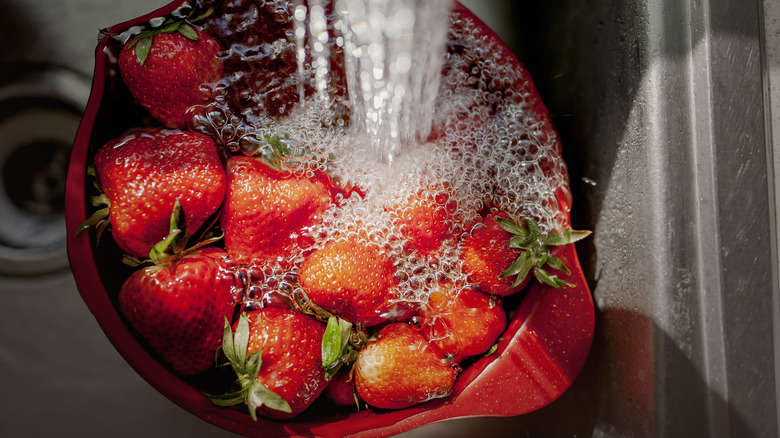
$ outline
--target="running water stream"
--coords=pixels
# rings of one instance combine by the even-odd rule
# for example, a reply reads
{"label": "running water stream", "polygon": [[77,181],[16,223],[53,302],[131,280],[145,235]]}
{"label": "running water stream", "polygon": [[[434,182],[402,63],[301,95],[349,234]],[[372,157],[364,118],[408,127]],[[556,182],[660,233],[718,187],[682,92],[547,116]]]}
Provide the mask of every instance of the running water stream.
{"label": "running water stream", "polygon": [[[452,0],[337,0],[333,3],[335,43],[343,52],[351,121],[355,138],[366,142],[366,147],[378,162],[391,165],[398,156],[424,142],[430,133],[440,79]],[[331,51],[326,0],[298,0],[294,13],[294,28],[297,46],[297,59],[299,71],[304,72],[307,62],[311,63],[316,91],[316,100],[321,105],[327,105],[331,98],[328,94],[328,79]],[[302,100],[304,95],[301,87],[299,94]],[[309,49],[307,60],[307,42]]]}

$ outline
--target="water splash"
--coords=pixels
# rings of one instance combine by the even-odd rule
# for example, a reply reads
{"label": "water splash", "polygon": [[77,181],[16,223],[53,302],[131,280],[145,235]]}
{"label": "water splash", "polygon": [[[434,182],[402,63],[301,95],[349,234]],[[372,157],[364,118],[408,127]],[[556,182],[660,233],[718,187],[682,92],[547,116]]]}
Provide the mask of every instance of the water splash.
{"label": "water splash", "polygon": [[[305,73],[306,53],[306,40],[308,36],[308,44],[311,60],[311,67],[314,74],[316,104],[328,106],[332,97],[329,93],[329,77],[331,55],[330,46],[330,35],[328,27],[328,16],[326,12],[327,0],[296,0],[293,16],[293,24],[296,42],[296,56],[299,74],[303,77]],[[302,103],[305,98],[305,92],[301,81],[299,88],[299,98]]]}
{"label": "water splash", "polygon": [[[430,132],[441,73],[452,2],[447,0],[338,0],[333,3],[333,31],[338,35],[329,35],[327,5],[324,0],[298,0],[295,7],[294,23],[299,71],[304,72],[308,45],[318,104],[327,106],[333,97],[328,95],[328,68],[331,55],[328,43],[333,36],[338,47],[343,49],[344,64],[351,118],[356,137],[367,143],[367,148],[378,162],[390,164],[405,150],[425,142]],[[302,101],[304,93],[302,86],[298,91]]]}
{"label": "water splash", "polygon": [[344,38],[345,71],[354,126],[368,136],[370,148],[379,162],[392,164],[394,158],[408,148],[424,142],[430,131],[443,61],[451,4],[450,0],[338,0],[335,6],[340,18],[339,30]]}

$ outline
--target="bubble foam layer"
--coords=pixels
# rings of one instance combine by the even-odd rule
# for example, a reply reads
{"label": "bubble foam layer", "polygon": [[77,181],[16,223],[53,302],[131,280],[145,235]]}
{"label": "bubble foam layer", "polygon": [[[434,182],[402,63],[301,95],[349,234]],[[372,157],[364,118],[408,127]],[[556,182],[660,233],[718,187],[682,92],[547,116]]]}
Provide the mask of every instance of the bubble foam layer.
{"label": "bubble foam layer", "polygon": [[[342,49],[332,15],[324,22],[318,22],[318,38],[301,38],[302,10],[282,1],[260,5],[244,4],[242,11],[223,11],[207,27],[231,43],[225,53],[227,76],[217,87],[217,100],[195,111],[194,128],[216,137],[231,153],[264,154],[273,141],[282,146],[287,155],[280,165],[300,176],[323,170],[351,194],[340,199],[309,232],[315,237],[313,246],[297,249],[299,259],[333,239],[355,236],[385,248],[395,262],[400,300],[424,303],[437,282],[445,278],[459,285],[469,285],[460,260],[459,237],[470,231],[470,224],[493,210],[537,220],[543,233],[568,227],[569,192],[566,166],[561,157],[559,139],[524,67],[506,60],[506,50],[486,38],[473,22],[453,14],[450,19],[446,51],[428,138],[410,147],[390,164],[377,163],[373,139],[351,128],[349,100],[345,94]],[[415,227],[398,218],[411,214],[410,207],[422,197],[432,197],[434,206],[426,214],[444,222],[446,233],[436,251],[423,251],[410,246],[408,230]],[[294,273],[276,266],[249,266],[256,288],[295,287]],[[326,62],[322,56],[307,60],[302,50],[311,52],[313,43],[329,45]],[[264,26],[263,39],[251,31],[252,26]]]}

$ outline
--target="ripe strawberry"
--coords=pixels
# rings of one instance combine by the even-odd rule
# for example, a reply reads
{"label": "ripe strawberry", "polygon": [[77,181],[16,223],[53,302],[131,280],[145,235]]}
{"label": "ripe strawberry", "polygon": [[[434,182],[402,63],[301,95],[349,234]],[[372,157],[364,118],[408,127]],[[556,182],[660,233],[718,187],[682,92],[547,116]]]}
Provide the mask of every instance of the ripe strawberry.
{"label": "ripe strawberry", "polygon": [[239,290],[224,251],[216,248],[207,248],[187,254],[169,264],[150,266],[134,272],[122,285],[119,295],[119,307],[124,317],[162,358],[183,375],[194,375],[210,369],[214,364],[214,355],[222,340],[224,318],[231,318],[238,300]]}
{"label": "ripe strawberry", "polygon": [[424,334],[428,340],[449,356],[451,356],[453,362],[460,362],[463,358],[484,353],[492,347],[506,327],[506,317],[500,298],[488,295],[471,288],[456,289],[451,283],[441,283],[439,288],[432,293],[427,303],[422,306],[419,316]]}
{"label": "ripe strawberry", "polygon": [[227,251],[237,261],[242,263],[254,259],[263,259],[286,258],[296,243],[303,248],[307,246],[304,236],[306,229],[318,221],[319,216],[330,206],[332,199],[330,190],[324,178],[307,178],[270,169],[263,161],[251,157],[235,156],[228,161],[228,184],[227,197],[220,221],[225,234],[225,243]]}
{"label": "ripe strawberry", "polygon": [[377,408],[400,409],[450,394],[453,387],[457,373],[454,367],[437,347],[429,343],[421,333],[404,323],[393,323],[383,328],[377,335],[375,340],[371,341],[359,352],[354,371],[355,388],[359,397],[367,403]]}
{"label": "ripe strawberry", "polygon": [[489,216],[476,222],[471,228],[471,232],[465,239],[463,243],[462,259],[464,263],[464,268],[468,272],[470,280],[477,284],[481,290],[489,294],[504,296],[513,294],[524,288],[531,277],[526,277],[518,284],[514,286],[514,279],[508,278],[501,278],[502,275],[522,251],[517,249],[509,248],[509,243],[512,235],[501,227],[494,216]]}
{"label": "ripe strawberry", "polygon": [[464,239],[461,257],[470,280],[476,283],[480,289],[487,293],[503,296],[511,295],[523,289],[530,282],[531,274],[541,282],[557,288],[570,287],[569,283],[549,273],[544,269],[545,265],[563,272],[569,272],[560,260],[550,254],[547,247],[573,243],[590,235],[589,231],[564,230],[550,233],[543,239],[538,226],[532,219],[522,220],[502,213],[497,215],[491,215],[477,222],[471,229],[470,235]]}
{"label": "ripe strawberry", "polygon": [[455,207],[445,192],[431,192],[427,190],[420,190],[393,206],[390,211],[392,220],[395,226],[399,228],[406,241],[405,245],[407,250],[416,250],[424,256],[428,256],[438,250],[441,246],[442,242],[452,235],[452,214]]}
{"label": "ripe strawberry", "polygon": [[194,105],[201,104],[209,100],[211,93],[208,84],[217,82],[222,77],[222,64],[218,57],[221,48],[214,38],[185,22],[168,20],[161,27],[148,30],[128,41],[119,53],[119,67],[122,78],[137,102],[149,111],[151,115],[165,126],[171,128],[183,128],[187,126],[187,109]]}
{"label": "ripe strawberry", "polygon": [[237,375],[238,391],[221,396],[210,397],[213,403],[224,406],[246,403],[254,420],[258,411],[264,416],[280,419],[289,419],[304,411],[321,393],[326,387],[325,371],[322,365],[321,346],[325,325],[314,318],[287,308],[270,307],[250,311],[241,317],[234,327],[235,335],[231,330],[229,323],[225,320],[225,334],[221,348]]}
{"label": "ripe strawberry", "polygon": [[226,189],[226,176],[219,157],[215,143],[206,135],[178,130],[146,130],[135,132],[109,142],[100,149],[95,158],[95,166],[104,195],[98,198],[109,205],[109,210],[101,210],[87,222],[93,223],[106,214],[110,214],[111,232],[116,242],[126,254],[139,259],[147,258],[152,247],[166,237],[169,231],[171,214],[177,200],[181,203],[187,230],[196,231],[217,211],[223,201]]}
{"label": "ripe strawberry", "polygon": [[385,322],[395,316],[395,306],[392,301],[396,284],[394,262],[379,246],[366,240],[352,237],[340,238],[327,243],[320,249],[307,256],[298,270],[298,282],[311,301],[318,306],[350,322],[371,326]]}
{"label": "ripe strawberry", "polygon": [[356,406],[357,404],[353,382],[353,376],[351,372],[347,371],[340,371],[334,375],[324,392],[324,396],[332,403],[338,406]]}

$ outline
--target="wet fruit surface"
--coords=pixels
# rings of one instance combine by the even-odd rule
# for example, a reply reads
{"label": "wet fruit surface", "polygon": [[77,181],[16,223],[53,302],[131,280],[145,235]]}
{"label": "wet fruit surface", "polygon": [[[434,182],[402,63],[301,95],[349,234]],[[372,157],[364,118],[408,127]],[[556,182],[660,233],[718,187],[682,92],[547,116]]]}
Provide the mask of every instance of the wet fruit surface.
{"label": "wet fruit surface", "polygon": [[[92,232],[81,232],[70,240],[73,268],[85,301],[109,335],[151,383],[186,408],[215,423],[244,434],[278,433],[333,436],[362,431],[387,435],[436,420],[467,415],[516,415],[545,406],[569,387],[586,358],[593,333],[593,304],[571,243],[584,236],[569,233],[568,178],[559,139],[526,71],[491,33],[467,11],[457,7],[449,20],[449,40],[429,139],[401,154],[389,168],[366,152],[366,136],[351,126],[337,32],[330,27],[322,42],[335,44],[327,57],[299,63],[300,43],[293,31],[297,11],[293,2],[200,2],[176,11],[221,48],[214,56],[222,70],[218,80],[204,79],[198,89],[209,94],[187,107],[185,132],[208,139],[216,146],[219,170],[227,176],[218,207],[194,224],[183,226],[192,216],[175,202],[212,184],[187,167],[184,173],[193,178],[174,199],[149,201],[166,227],[151,243],[152,252],[136,251],[131,258],[154,267],[121,267],[123,248],[119,239],[92,239]],[[208,327],[226,325],[219,353],[234,365],[208,369],[189,379],[147,334],[153,318],[122,318],[115,305],[121,285],[142,269],[164,269],[204,250],[222,253],[237,301]],[[89,186],[86,168],[128,130],[155,129],[170,123],[143,104],[123,82],[112,59],[134,35],[120,32],[147,22],[141,19],[124,25],[101,41],[96,72],[97,86],[77,139],[69,182],[74,188],[68,211],[69,228],[93,212],[86,195],[114,197],[113,192],[95,193]],[[483,244],[480,250],[509,261],[486,279],[475,274],[469,258],[471,243],[509,214],[524,229],[500,238],[501,248]],[[303,320],[282,334],[262,336],[289,339],[280,345],[259,341],[241,354],[234,344],[244,341],[237,325],[246,314],[251,324],[281,312]],[[320,395],[334,373],[353,387],[360,405],[332,404]],[[287,391],[280,366],[324,375],[300,384],[311,390]],[[512,268],[514,259],[532,248],[546,270]],[[322,351],[295,357],[279,353],[311,340],[313,329]],[[525,281],[496,293],[493,281],[514,271],[530,274]],[[152,173],[128,177],[122,188],[129,191],[142,180],[151,187],[170,184]],[[331,65],[326,88],[317,83],[315,62]],[[156,336],[177,344],[179,337],[171,330]],[[267,422],[261,417],[296,418],[290,423]],[[213,406],[203,394],[225,393]],[[241,388],[229,385],[231,368]],[[170,154],[166,160],[179,164],[185,161]],[[325,15],[335,22],[335,12],[326,8]],[[250,333],[271,333],[255,327]]]}

